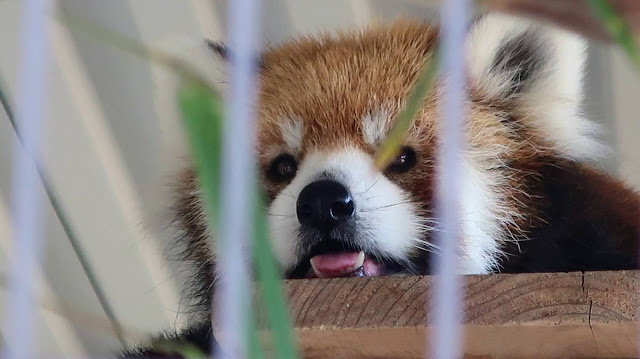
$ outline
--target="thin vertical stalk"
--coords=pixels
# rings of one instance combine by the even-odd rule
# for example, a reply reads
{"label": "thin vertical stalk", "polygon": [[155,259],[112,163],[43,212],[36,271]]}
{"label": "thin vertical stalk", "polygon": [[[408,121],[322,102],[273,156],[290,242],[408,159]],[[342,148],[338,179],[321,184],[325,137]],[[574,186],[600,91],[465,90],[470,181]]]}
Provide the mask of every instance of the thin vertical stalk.
{"label": "thin vertical stalk", "polygon": [[48,60],[49,50],[45,33],[46,15],[50,4],[48,0],[23,0],[21,14],[18,89],[17,119],[23,135],[23,144],[16,140],[14,146],[12,189],[11,197],[13,240],[12,248],[13,252],[10,257],[9,294],[6,310],[5,336],[11,348],[5,348],[3,358],[29,359],[33,353],[33,345],[37,340],[32,329],[35,303],[33,288],[36,268],[41,262],[43,242],[42,204],[36,189],[40,184],[37,174],[33,171],[31,159],[40,155],[44,110],[47,106],[46,97]]}
{"label": "thin vertical stalk", "polygon": [[442,57],[440,61],[442,68],[444,92],[439,105],[441,129],[437,183],[436,213],[441,221],[441,231],[436,232],[437,244],[441,250],[435,260],[435,283],[431,305],[431,312],[435,320],[431,325],[433,329],[429,357],[437,359],[456,359],[462,356],[462,336],[460,324],[462,319],[461,280],[458,271],[457,247],[459,236],[457,223],[459,198],[458,193],[464,136],[465,97],[464,62],[466,58],[464,45],[470,5],[468,0],[450,0],[443,2],[441,10],[442,36],[440,48]]}
{"label": "thin vertical stalk", "polygon": [[398,119],[381,145],[376,154],[375,161],[375,165],[378,170],[383,170],[399,152],[402,144],[405,139],[406,134],[419,110],[432,89],[438,74],[438,61],[439,53],[437,47],[432,53],[423,66],[413,87],[408,97],[407,102],[398,116]]}
{"label": "thin vertical stalk", "polygon": [[[124,349],[127,347],[122,328],[109,302],[103,289],[96,278],[94,270],[88,260],[84,250],[80,244],[67,216],[63,210],[57,196],[52,187],[49,179],[44,170],[42,163],[34,163],[40,180],[52,208],[84,271],[105,314],[111,323],[115,334]],[[7,95],[4,90],[5,86],[0,75],[0,105],[8,118],[11,125],[18,140],[24,147],[24,141],[20,130],[17,124]]]}
{"label": "thin vertical stalk", "polygon": [[254,133],[254,107],[257,83],[255,79],[261,4],[260,0],[236,0],[229,3],[229,26],[228,30],[231,61],[230,89],[226,99],[222,155],[221,204],[218,241],[217,286],[214,314],[223,334],[220,341],[220,358],[247,358],[248,326],[251,317],[250,302],[250,258],[248,250],[253,233],[252,224],[252,214],[255,178],[253,149]]}
{"label": "thin vertical stalk", "polygon": [[268,224],[263,211],[264,206],[263,199],[263,193],[259,192],[259,196],[255,198],[254,217],[254,229],[256,233],[253,252],[257,275],[261,285],[261,290],[264,298],[263,303],[267,310],[268,319],[271,328],[273,341],[275,345],[275,352],[278,359],[293,359],[298,358],[296,345],[294,344],[295,338],[291,325],[290,317],[278,273],[276,261],[271,248]]}

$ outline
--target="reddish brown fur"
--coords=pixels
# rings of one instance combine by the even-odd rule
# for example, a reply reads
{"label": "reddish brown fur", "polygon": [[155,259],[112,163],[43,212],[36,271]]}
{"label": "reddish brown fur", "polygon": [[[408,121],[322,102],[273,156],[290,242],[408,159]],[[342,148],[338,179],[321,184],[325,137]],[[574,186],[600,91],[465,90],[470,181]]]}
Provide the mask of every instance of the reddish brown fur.
{"label": "reddish brown fur", "polygon": [[[388,26],[374,27],[362,32],[348,32],[333,36],[326,35],[316,38],[303,38],[269,50],[263,53],[258,107],[259,125],[257,150],[260,170],[264,173],[275,156],[288,152],[301,162],[311,151],[329,151],[349,146],[373,154],[375,149],[363,140],[362,117],[383,107],[389,114],[391,126],[422,66],[431,54],[439,31],[431,25],[402,20]],[[467,139],[468,153],[479,168],[505,180],[498,190],[505,196],[504,211],[510,214],[512,222],[504,224],[504,228],[515,239],[526,239],[530,232],[548,221],[540,204],[547,199],[538,191],[544,180],[540,171],[551,162],[559,166],[573,166],[572,161],[560,160],[563,156],[554,150],[541,129],[535,128],[527,113],[519,109],[517,97],[508,99],[492,98],[481,92],[473,79],[469,79],[469,100],[467,110]],[[411,194],[413,200],[420,204],[425,215],[430,215],[434,188],[437,119],[438,86],[422,107],[405,142],[418,152],[418,165],[407,174],[388,174],[389,178]],[[185,176],[177,204],[178,219],[192,242],[192,256],[207,256],[200,246],[206,233],[194,196],[195,183],[190,169]],[[602,195],[602,205],[614,205],[612,195],[602,192],[612,190],[618,196],[629,198],[629,207],[614,206],[610,209],[623,220],[625,226],[632,226],[637,213],[637,195],[613,180],[586,172],[580,179],[593,184],[592,189]],[[303,122],[303,139],[300,152],[287,149],[278,124],[293,118]],[[274,184],[263,176],[263,184],[271,200],[287,183]]]}
{"label": "reddish brown fur", "polygon": [[[480,170],[491,174],[503,199],[504,228],[515,240],[532,239],[518,244],[506,243],[504,250],[511,255],[502,262],[502,269],[507,272],[612,269],[634,268],[637,264],[638,248],[637,238],[640,220],[640,197],[621,182],[579,163],[567,159],[550,144],[544,133],[521,107],[516,96],[508,99],[492,98],[481,92],[474,79],[469,79],[469,102],[467,106],[467,155]],[[301,162],[312,151],[329,151],[349,146],[373,154],[376,149],[364,142],[362,119],[365,114],[384,108],[391,117],[387,127],[391,125],[421,67],[433,50],[438,30],[428,25],[399,20],[391,26],[375,27],[360,33],[342,33],[336,37],[304,38],[267,51],[263,56],[263,68],[260,73],[258,154],[260,170],[265,173],[271,160],[281,153],[291,153]],[[189,169],[180,177],[175,207],[178,224],[184,232],[185,258],[196,263],[195,294],[205,315],[211,307],[210,298],[214,263],[193,171]],[[406,144],[415,148],[418,154],[418,165],[406,174],[387,174],[390,179],[412,195],[426,216],[430,215],[434,187],[438,96],[436,91],[425,103],[410,131]],[[301,120],[304,129],[301,150],[295,151],[286,147],[279,125],[290,118]],[[181,338],[194,343],[209,352],[210,328],[208,319],[205,324],[181,334]],[[274,184],[263,177],[263,184],[271,200],[287,184]],[[129,357],[146,357],[154,352],[150,349],[133,354]]]}
{"label": "reddish brown fur", "polygon": [[[392,118],[396,115],[419,71],[431,52],[437,36],[436,30],[428,25],[402,21],[396,23],[391,31],[386,27],[374,28],[360,35],[353,33],[344,33],[334,37],[310,38],[302,39],[268,51],[263,56],[265,69],[261,72],[259,153],[272,156],[260,156],[260,165],[265,170],[273,157],[273,149],[283,151],[283,142],[278,124],[287,118],[300,119],[304,125],[303,141],[301,153],[293,153],[300,161],[312,150],[335,150],[345,146],[351,146],[372,154],[376,150],[365,143],[362,134],[362,119],[365,114],[385,108]],[[412,187],[417,192],[429,192],[430,167],[432,162],[434,105],[431,101],[422,112],[408,143],[421,149],[421,170],[414,172],[410,177],[421,182],[412,184],[406,179],[397,179],[407,188]],[[281,186],[265,183],[271,193],[281,190]],[[425,194],[422,199],[428,200],[431,195]]]}
{"label": "reddish brown fur", "polygon": [[[300,162],[311,150],[335,150],[342,146],[352,146],[373,154],[375,149],[365,143],[362,134],[362,118],[368,112],[383,108],[389,111],[392,124],[422,66],[430,55],[437,40],[437,29],[427,24],[408,21],[398,21],[389,26],[374,27],[363,32],[348,32],[333,36],[326,35],[318,38],[304,38],[267,51],[263,56],[264,68],[260,75],[260,126],[258,142],[260,166],[264,172],[275,155],[286,152],[278,124],[289,118],[300,119],[304,125],[302,149],[300,153],[292,153]],[[517,113],[517,106],[499,99],[489,99],[475,88],[471,79],[471,100],[468,110],[468,147],[486,152],[478,160],[484,167],[508,172],[510,191],[515,200],[510,204],[514,212],[523,212],[530,198],[524,192],[523,179],[534,173],[514,172],[505,163],[527,163],[540,154],[552,151],[544,136],[534,129],[527,127],[526,115]],[[408,174],[390,176],[394,181],[414,196],[429,213],[433,189],[434,159],[437,144],[435,138],[437,127],[437,95],[428,99],[414,124],[406,143],[419,151],[419,165]],[[265,181],[267,190],[272,196],[283,188],[284,184],[275,184]]]}

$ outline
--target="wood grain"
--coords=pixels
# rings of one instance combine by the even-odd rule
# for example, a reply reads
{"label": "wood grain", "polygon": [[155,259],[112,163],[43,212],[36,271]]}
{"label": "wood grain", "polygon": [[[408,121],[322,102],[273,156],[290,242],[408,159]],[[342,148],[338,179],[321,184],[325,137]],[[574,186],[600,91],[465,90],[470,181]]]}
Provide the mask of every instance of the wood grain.
{"label": "wood grain", "polygon": [[[637,358],[637,347],[638,273],[634,272],[600,272],[465,276],[465,358]],[[289,296],[291,311],[305,358],[384,358],[388,359],[422,358],[428,344],[427,331],[436,329],[428,325],[430,317],[426,304],[429,297],[432,278],[428,276],[406,277],[341,278],[287,281],[285,286]]]}

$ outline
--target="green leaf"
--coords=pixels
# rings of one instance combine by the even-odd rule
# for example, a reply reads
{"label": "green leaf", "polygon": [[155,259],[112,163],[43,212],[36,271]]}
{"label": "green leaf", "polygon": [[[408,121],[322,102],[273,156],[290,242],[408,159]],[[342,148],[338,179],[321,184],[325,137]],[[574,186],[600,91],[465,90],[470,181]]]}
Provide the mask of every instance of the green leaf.
{"label": "green leaf", "polygon": [[600,19],[606,29],[612,38],[612,40],[619,44],[626,53],[634,65],[640,70],[640,52],[630,27],[611,5],[607,0],[588,0],[588,3],[595,16]]}
{"label": "green leaf", "polygon": [[395,124],[385,139],[378,151],[375,158],[375,167],[381,170],[385,168],[393,158],[399,154],[400,147],[404,141],[407,132],[412,122],[434,84],[437,75],[438,65],[438,50],[437,47],[426,61],[410,93],[407,101]]}
{"label": "green leaf", "polygon": [[[178,100],[194,158],[198,179],[203,193],[207,218],[211,228],[216,228],[218,221],[218,205],[220,198],[220,174],[222,138],[222,124],[223,112],[221,99],[213,87],[204,80],[197,71],[170,54],[150,48],[135,40],[106,28],[67,13],[59,13],[59,19],[69,27],[94,37],[121,50],[169,68],[183,78],[184,84],[179,91]],[[270,246],[269,233],[263,209],[262,193],[254,193],[255,204],[253,216],[254,226],[253,256],[259,282],[262,290],[269,323],[275,340],[277,357],[287,359],[298,358],[294,343],[294,338],[275,260]],[[249,353],[251,358],[261,358],[261,353],[258,338],[255,318],[249,315]]]}
{"label": "green leaf", "polygon": [[[216,92],[212,91],[200,82],[187,81],[179,90],[178,98],[194,160],[198,179],[203,195],[209,228],[216,228],[219,221],[218,205],[220,200],[221,186],[220,174],[221,170],[222,128],[223,111],[221,99]],[[249,314],[248,319],[248,330],[249,352],[252,358],[261,358],[256,326]]]}
{"label": "green leaf", "polygon": [[218,95],[197,83],[188,82],[179,89],[179,104],[194,159],[199,182],[204,195],[206,212],[210,224],[215,228],[217,224],[218,205],[220,198],[220,176],[222,141],[222,120],[223,116],[222,101]]}
{"label": "green leaf", "polygon": [[258,195],[254,197],[255,201],[254,210],[254,225],[255,233],[253,247],[253,254],[263,299],[276,348],[277,358],[286,359],[294,359],[298,357],[294,343],[294,338],[288,311],[287,309],[279,274],[274,256],[270,244],[269,231],[263,209],[264,207],[262,192]]}
{"label": "green leaf", "polygon": [[[220,198],[220,176],[222,136],[222,118],[223,114],[221,98],[215,93],[200,83],[188,82],[180,89],[179,100],[193,154],[199,181],[203,192],[208,220],[213,229],[218,222],[218,205]],[[290,359],[297,358],[292,331],[275,259],[270,245],[269,232],[264,212],[263,197],[256,184],[253,196],[254,200],[253,215],[253,256],[266,310],[276,347],[277,358]],[[255,320],[252,316],[249,323],[250,357],[255,359],[261,357]]]}
{"label": "green leaf", "polygon": [[176,353],[180,355],[186,359],[204,359],[208,357],[198,348],[192,344],[171,342],[167,341],[168,342],[157,343],[154,350],[162,352],[168,354]]}

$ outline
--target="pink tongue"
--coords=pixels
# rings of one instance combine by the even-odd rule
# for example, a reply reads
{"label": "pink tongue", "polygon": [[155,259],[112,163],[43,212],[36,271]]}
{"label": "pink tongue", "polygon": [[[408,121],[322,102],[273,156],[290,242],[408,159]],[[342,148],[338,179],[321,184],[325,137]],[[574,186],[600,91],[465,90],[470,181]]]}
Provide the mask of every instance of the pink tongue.
{"label": "pink tongue", "polygon": [[[332,253],[320,255],[310,258],[316,273],[320,277],[326,278],[329,277],[342,277],[350,275],[360,268],[355,268],[359,253],[357,252],[342,252],[340,253]],[[364,270],[364,275],[369,276],[375,276],[380,274],[382,267],[373,261],[370,257],[365,255],[365,259],[363,264]]]}
{"label": "pink tongue", "polygon": [[332,253],[315,256],[311,260],[313,263],[316,270],[323,273],[337,272],[341,272],[347,270],[351,268],[355,265],[359,252],[343,252],[341,253]]}

